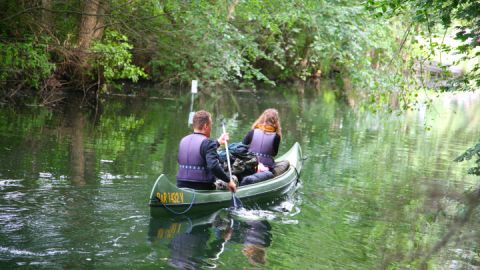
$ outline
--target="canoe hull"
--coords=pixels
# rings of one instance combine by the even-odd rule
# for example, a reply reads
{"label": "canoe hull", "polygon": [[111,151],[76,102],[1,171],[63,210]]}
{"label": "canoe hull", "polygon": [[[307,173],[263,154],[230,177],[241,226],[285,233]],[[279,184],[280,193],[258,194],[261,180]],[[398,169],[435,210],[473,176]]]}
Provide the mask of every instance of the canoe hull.
{"label": "canoe hull", "polygon": [[[222,191],[218,190],[210,191],[203,191],[184,188],[179,188],[171,181],[166,176],[162,174],[157,179],[151,191],[149,204],[151,209],[151,214],[154,216],[174,214],[185,214],[192,211],[196,212],[213,211],[230,206],[232,195],[229,191]],[[291,163],[289,169],[281,175],[271,179],[259,183],[238,187],[236,195],[246,206],[250,206],[264,202],[272,201],[294,190],[302,167],[302,152],[299,144],[295,143],[289,151],[276,160],[287,160]]]}

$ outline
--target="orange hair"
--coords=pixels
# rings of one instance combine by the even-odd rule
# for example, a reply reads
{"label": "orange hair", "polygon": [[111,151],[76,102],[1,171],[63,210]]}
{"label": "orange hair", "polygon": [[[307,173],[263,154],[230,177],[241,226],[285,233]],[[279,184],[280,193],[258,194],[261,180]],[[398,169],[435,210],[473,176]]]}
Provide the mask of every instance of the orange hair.
{"label": "orange hair", "polygon": [[264,111],[257,119],[252,125],[252,129],[260,128],[261,129],[268,131],[276,132],[280,137],[282,136],[281,131],[281,126],[279,117],[278,112],[276,109],[270,108]]}

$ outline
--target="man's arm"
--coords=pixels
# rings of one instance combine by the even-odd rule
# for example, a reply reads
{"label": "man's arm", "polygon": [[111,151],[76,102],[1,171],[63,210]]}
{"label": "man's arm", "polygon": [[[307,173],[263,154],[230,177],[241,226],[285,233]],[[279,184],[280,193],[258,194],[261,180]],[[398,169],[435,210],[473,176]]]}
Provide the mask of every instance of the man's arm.
{"label": "man's arm", "polygon": [[219,158],[217,151],[217,149],[219,146],[218,142],[208,139],[202,142],[201,149],[201,154],[205,157],[207,165],[207,167],[214,175],[215,176],[220,179],[227,183],[231,182],[229,176],[225,173],[223,169],[220,165]]}

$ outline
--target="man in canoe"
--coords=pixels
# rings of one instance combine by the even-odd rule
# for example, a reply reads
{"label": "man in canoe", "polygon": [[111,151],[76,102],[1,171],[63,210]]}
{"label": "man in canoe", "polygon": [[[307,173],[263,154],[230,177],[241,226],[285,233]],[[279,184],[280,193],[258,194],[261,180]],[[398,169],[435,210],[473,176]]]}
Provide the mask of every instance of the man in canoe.
{"label": "man in canoe", "polygon": [[193,117],[193,133],[184,137],[180,142],[178,156],[179,169],[176,178],[178,187],[184,187],[201,190],[212,190],[216,188],[215,183],[216,177],[226,183],[229,190],[235,193],[236,187],[235,179],[230,179],[220,164],[217,148],[222,144],[229,139],[228,133],[224,133],[216,140],[210,139],[212,124],[211,113],[204,111],[197,111]]}

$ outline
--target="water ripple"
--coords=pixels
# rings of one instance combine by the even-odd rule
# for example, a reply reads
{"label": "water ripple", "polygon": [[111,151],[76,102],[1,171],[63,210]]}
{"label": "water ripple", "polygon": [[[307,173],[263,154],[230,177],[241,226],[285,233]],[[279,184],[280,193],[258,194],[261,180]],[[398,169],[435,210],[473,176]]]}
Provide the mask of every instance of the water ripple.
{"label": "water ripple", "polygon": [[4,254],[11,255],[17,257],[17,256],[32,257],[40,257],[51,256],[68,253],[68,251],[66,250],[52,249],[48,249],[44,252],[35,252],[27,250],[23,250],[9,247],[6,247],[0,246],[0,254]]}
{"label": "water ripple", "polygon": [[16,191],[12,191],[14,192],[8,192],[3,195],[3,199],[7,200],[8,201],[23,201],[26,194],[22,192]]}
{"label": "water ripple", "polygon": [[5,190],[6,188],[13,187],[23,187],[23,184],[21,183],[23,179],[0,179],[0,190]]}

